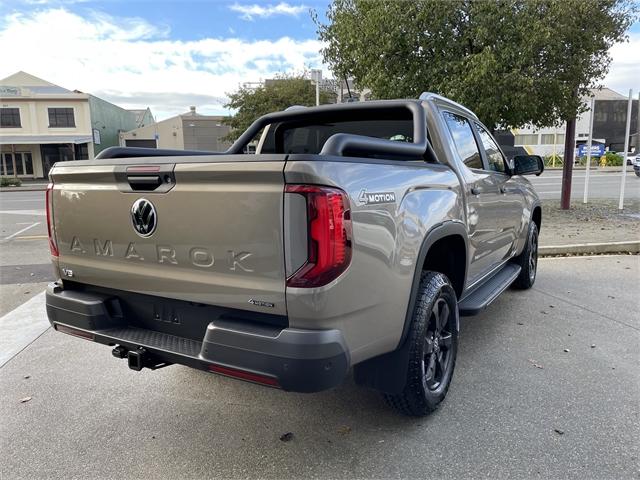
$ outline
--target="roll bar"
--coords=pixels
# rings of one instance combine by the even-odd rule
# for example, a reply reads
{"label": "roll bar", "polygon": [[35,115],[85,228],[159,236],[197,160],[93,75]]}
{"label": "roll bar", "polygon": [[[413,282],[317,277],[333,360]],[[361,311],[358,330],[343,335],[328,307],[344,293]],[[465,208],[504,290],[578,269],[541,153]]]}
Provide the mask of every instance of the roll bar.
{"label": "roll bar", "polygon": [[400,142],[352,134],[338,133],[331,136],[325,143],[319,155],[329,155],[342,156],[348,153],[365,154],[370,153],[412,157],[423,157],[428,148],[425,111],[419,101],[411,100],[382,100],[357,103],[324,105],[305,109],[295,109],[272,113],[263,116],[254,121],[250,126],[234,143],[224,154],[241,154],[250,141],[265,127],[270,124],[292,121],[302,121],[316,119],[321,120],[328,116],[335,115],[335,118],[340,118],[340,114],[357,111],[370,112],[391,109],[405,108],[411,112],[413,123],[413,143]]}

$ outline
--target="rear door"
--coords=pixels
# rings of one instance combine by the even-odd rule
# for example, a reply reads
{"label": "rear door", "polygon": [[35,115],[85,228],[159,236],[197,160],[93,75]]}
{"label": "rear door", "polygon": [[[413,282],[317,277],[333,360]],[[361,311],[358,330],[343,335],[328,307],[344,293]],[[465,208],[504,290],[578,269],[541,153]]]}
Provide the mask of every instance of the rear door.
{"label": "rear door", "polygon": [[[282,219],[283,213],[284,155],[234,155],[205,157],[179,157],[179,163],[169,165],[156,163],[162,159],[121,159],[108,161],[59,163],[52,171],[54,223],[59,252],[59,265],[62,279],[116,289],[221,306],[285,315],[285,274]],[[152,188],[157,176],[161,176],[160,186]],[[166,157],[175,162],[177,157]]]}
{"label": "rear door", "polygon": [[475,129],[483,158],[484,168],[493,185],[497,190],[497,206],[495,220],[495,254],[494,263],[498,264],[511,256],[523,221],[523,213],[525,209],[524,195],[519,186],[508,173],[506,159],[495,140],[484,126],[475,120],[472,124]]}

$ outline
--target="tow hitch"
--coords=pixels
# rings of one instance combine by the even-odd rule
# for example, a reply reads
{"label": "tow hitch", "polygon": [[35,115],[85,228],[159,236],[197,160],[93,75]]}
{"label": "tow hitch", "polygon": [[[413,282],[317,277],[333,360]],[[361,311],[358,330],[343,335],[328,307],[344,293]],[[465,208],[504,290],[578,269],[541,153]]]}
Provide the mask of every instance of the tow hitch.
{"label": "tow hitch", "polygon": [[144,368],[148,368],[154,370],[171,365],[171,363],[154,360],[153,355],[141,346],[134,350],[129,350],[125,347],[121,346],[116,346],[112,351],[112,355],[117,358],[121,358],[122,359],[127,358],[129,368],[136,371],[140,371]]}

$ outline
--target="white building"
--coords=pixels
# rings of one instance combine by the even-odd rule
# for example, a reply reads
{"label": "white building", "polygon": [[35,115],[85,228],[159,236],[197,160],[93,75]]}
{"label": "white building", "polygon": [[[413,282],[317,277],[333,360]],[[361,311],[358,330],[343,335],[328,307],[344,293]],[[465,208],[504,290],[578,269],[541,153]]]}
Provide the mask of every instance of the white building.
{"label": "white building", "polygon": [[[618,152],[623,150],[627,103],[628,98],[608,88],[592,89],[592,94],[595,100],[594,135],[593,142],[603,144],[607,150]],[[524,148],[528,153],[546,156],[554,154],[563,155],[564,147],[566,122],[558,126],[538,129],[531,127],[510,130],[514,137],[514,146]],[[590,105],[591,98],[587,97],[582,100],[587,107],[586,111],[577,118],[576,127],[576,144],[587,142],[589,133]],[[635,104],[632,110],[632,120],[631,137],[636,138],[638,108]],[[633,139],[630,145],[634,145]]]}
{"label": "white building", "polygon": [[0,80],[0,151],[1,155],[0,176],[27,178],[39,178],[46,177],[50,168],[58,161],[93,158],[94,152],[89,101],[89,95],[84,93],[76,93],[21,71],[6,78]]}

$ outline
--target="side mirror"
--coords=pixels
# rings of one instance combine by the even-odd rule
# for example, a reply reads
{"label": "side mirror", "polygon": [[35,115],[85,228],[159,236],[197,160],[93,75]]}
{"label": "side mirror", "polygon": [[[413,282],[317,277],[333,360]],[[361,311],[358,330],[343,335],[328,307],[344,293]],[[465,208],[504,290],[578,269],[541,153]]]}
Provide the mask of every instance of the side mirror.
{"label": "side mirror", "polygon": [[544,170],[544,162],[541,156],[537,155],[517,155],[512,160],[512,167],[511,171],[512,175],[534,175],[539,176]]}

